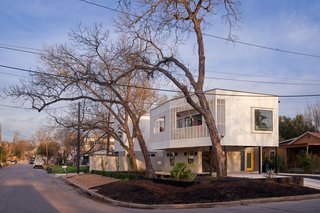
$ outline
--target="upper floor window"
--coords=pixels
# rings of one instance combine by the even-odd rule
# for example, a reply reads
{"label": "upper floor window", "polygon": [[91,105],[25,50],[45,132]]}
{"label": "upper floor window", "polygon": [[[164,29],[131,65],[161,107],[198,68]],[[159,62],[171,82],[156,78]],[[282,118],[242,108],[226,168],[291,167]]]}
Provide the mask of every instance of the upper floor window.
{"label": "upper floor window", "polygon": [[161,117],[157,119],[154,121],[154,133],[159,133],[165,131],[165,117]]}
{"label": "upper floor window", "polygon": [[217,99],[217,118],[216,120],[217,124],[217,128],[220,135],[223,136],[225,135],[225,99]]}
{"label": "upper floor window", "polygon": [[272,110],[258,109],[254,109],[254,130],[257,131],[273,131],[273,112]]}
{"label": "upper floor window", "polygon": [[178,112],[177,114],[177,118],[176,123],[177,128],[183,128],[187,127],[198,126],[202,125],[202,116],[199,114],[194,110],[187,110],[189,111]]}

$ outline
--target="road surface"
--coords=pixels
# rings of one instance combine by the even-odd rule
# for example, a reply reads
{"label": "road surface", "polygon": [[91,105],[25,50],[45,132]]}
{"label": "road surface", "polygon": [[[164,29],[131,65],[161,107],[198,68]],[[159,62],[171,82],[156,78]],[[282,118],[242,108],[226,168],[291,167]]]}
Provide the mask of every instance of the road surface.
{"label": "road surface", "polygon": [[165,210],[161,209],[155,210],[132,209],[112,206],[106,204],[92,199],[82,194],[76,189],[64,183],[61,178],[47,174],[43,169],[33,169],[31,165],[20,163],[1,169],[0,170],[0,213],[56,213],[60,212],[67,213],[74,213],[72,212],[83,213],[105,212],[114,213],[158,213],[163,212],[167,213],[171,212],[178,213],[200,213],[217,212],[217,213],[266,212],[270,213],[277,212],[318,212],[320,208],[320,200],[310,200],[294,202],[270,203],[245,206],[236,206],[205,209],[169,209]]}

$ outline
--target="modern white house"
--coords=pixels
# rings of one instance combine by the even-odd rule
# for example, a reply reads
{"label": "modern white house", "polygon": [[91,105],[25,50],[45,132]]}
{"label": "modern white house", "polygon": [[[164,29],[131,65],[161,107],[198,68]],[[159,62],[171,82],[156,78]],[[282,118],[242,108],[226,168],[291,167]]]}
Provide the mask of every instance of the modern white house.
{"label": "modern white house", "polygon": [[[207,92],[207,97],[212,112],[214,116],[219,134],[221,138],[221,143],[226,154],[228,172],[234,172],[247,171],[245,172],[257,171],[261,172],[262,156],[262,147],[278,147],[278,97],[273,95],[219,89],[215,89]],[[210,171],[210,167],[215,171],[215,160],[210,161],[211,142],[205,122],[201,115],[188,104],[184,98],[178,98],[169,101],[151,110],[150,115],[150,140],[148,146],[150,150],[164,151],[164,161],[162,167],[163,172],[169,172],[176,162],[186,162],[193,167],[194,172],[201,173],[206,173]]]}

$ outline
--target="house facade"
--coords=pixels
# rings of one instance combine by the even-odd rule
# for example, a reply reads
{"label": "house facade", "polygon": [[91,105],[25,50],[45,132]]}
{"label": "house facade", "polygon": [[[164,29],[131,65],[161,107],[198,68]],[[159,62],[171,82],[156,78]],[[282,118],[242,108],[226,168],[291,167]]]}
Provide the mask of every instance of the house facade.
{"label": "house facade", "polygon": [[300,166],[298,158],[301,156],[315,155],[319,156],[320,154],[320,133],[312,132],[306,132],[298,137],[279,142],[279,148],[278,152],[280,156],[284,161],[285,166],[284,164],[286,170],[291,171],[302,171],[302,167]]}
{"label": "house facade", "polygon": [[[215,119],[217,128],[221,139],[221,143],[226,155],[228,172],[250,171],[261,171],[262,157],[262,147],[278,147],[278,97],[273,95],[217,89],[206,92],[207,99],[211,110]],[[164,154],[164,161],[161,168],[164,172],[168,172],[172,169],[176,162],[186,162],[193,168],[194,172],[201,173],[208,173],[212,167],[215,171],[215,156],[211,156],[211,142],[205,122],[201,115],[188,104],[184,98],[178,98],[169,101],[151,110],[150,115],[150,140],[148,146],[150,150],[162,151]]]}

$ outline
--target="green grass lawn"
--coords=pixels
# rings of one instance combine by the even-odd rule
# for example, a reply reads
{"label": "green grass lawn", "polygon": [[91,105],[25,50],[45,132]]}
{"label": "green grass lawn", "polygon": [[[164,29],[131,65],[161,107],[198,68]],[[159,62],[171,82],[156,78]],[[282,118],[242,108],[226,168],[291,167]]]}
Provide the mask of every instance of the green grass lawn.
{"label": "green grass lawn", "polygon": [[[51,166],[49,167],[53,168],[53,173],[58,174],[63,174],[65,173],[65,169],[63,169],[61,165],[53,165],[55,166]],[[67,169],[66,169],[68,173],[76,173],[77,171],[77,167],[75,166],[67,166]],[[80,166],[80,172],[89,173],[89,167],[87,166]]]}

